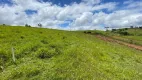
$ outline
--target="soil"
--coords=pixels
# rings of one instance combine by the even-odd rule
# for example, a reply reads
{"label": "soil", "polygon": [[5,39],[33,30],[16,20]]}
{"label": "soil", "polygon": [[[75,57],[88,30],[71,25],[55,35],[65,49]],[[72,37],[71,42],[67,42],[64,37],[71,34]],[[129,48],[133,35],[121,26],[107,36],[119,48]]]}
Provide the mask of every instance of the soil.
{"label": "soil", "polygon": [[96,37],[102,40],[110,42],[113,42],[123,45],[133,48],[138,49],[136,50],[141,50],[142,52],[142,46],[137,45],[128,43],[121,41],[113,39],[112,38],[100,35],[96,35]]}

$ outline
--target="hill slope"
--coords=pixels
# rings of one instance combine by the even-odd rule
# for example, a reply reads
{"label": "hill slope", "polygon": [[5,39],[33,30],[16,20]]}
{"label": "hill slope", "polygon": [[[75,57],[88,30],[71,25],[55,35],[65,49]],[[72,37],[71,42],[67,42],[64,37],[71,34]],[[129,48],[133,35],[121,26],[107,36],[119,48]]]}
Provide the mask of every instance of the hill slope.
{"label": "hill slope", "polygon": [[140,28],[126,28],[122,29],[115,29],[111,31],[105,31],[107,32],[99,31],[94,30],[96,31],[89,31],[93,34],[98,34],[110,37],[114,39],[129,43],[142,46],[142,29]]}
{"label": "hill slope", "polygon": [[[0,67],[1,65],[0,78],[2,80],[9,80],[7,79],[14,80],[18,79],[23,80],[27,80],[31,79],[35,80],[39,79],[44,80],[49,79],[53,80],[72,79],[87,79],[92,80],[90,79],[103,80],[108,80],[106,79],[113,80],[134,79],[138,80],[142,79],[142,51],[140,51],[124,46],[117,44],[101,41],[103,40],[98,39],[93,35],[83,34],[85,33],[79,32],[72,32],[56,30],[45,29],[37,28],[13,27],[0,27]],[[14,62],[12,58],[12,48],[14,48],[14,50],[16,61]]]}

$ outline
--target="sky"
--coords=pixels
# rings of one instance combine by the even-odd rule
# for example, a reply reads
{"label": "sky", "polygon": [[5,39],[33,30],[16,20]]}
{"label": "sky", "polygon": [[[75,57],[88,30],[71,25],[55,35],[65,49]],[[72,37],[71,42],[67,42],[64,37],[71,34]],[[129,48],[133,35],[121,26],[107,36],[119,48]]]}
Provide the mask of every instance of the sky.
{"label": "sky", "polygon": [[37,27],[37,26],[40,22],[44,28],[48,28],[66,30],[95,30],[95,29],[99,30],[103,30],[106,28],[104,27],[117,28],[123,28],[133,26],[142,26],[142,0],[0,0],[0,24],[14,25],[12,26],[18,25],[25,26],[23,25],[28,24],[32,26]]}

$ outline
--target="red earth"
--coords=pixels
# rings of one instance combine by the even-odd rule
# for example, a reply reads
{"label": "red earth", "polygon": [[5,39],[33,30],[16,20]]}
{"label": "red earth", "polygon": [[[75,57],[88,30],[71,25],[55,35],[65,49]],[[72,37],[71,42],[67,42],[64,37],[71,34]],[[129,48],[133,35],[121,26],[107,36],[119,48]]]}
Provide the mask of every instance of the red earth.
{"label": "red earth", "polygon": [[100,35],[96,35],[96,37],[102,40],[110,42],[113,42],[123,45],[133,48],[138,49],[136,50],[141,50],[142,52],[142,46],[137,45],[128,43],[121,41],[113,39],[112,38]]}

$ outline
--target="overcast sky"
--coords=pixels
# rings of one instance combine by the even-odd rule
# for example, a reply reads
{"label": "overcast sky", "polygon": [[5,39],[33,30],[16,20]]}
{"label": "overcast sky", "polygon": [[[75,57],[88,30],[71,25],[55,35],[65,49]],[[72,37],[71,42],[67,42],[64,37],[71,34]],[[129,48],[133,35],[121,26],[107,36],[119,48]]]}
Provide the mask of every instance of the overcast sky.
{"label": "overcast sky", "polygon": [[118,28],[133,26],[142,26],[142,0],[0,0],[0,24],[17,25],[25,25],[26,23],[32,26],[37,26],[38,23],[40,23],[44,26],[43,27],[49,28],[60,29],[70,30],[68,29],[77,30],[88,30],[99,29],[103,30],[105,26],[117,28],[120,27]]}

